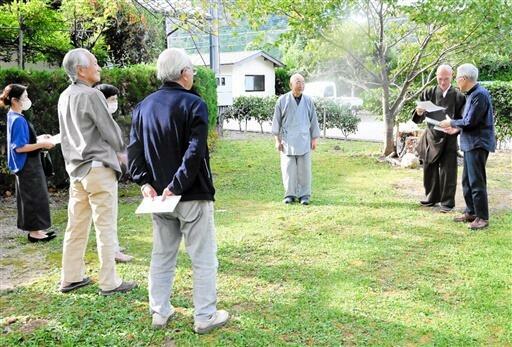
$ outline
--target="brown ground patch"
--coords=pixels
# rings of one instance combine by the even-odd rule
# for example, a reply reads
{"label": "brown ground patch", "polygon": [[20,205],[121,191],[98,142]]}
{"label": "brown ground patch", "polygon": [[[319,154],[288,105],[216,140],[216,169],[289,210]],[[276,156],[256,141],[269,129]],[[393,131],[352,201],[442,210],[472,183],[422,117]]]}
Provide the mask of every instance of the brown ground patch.
{"label": "brown ground patch", "polygon": [[[488,191],[490,214],[510,209],[512,205],[512,165],[511,161],[512,151],[500,151],[490,154],[487,165]],[[412,177],[408,177],[392,184],[393,188],[396,189],[399,195],[419,201],[425,198],[422,178],[418,179]],[[465,208],[465,204],[462,192],[462,167],[459,167],[459,171],[457,179],[456,204],[456,210],[461,211]]]}

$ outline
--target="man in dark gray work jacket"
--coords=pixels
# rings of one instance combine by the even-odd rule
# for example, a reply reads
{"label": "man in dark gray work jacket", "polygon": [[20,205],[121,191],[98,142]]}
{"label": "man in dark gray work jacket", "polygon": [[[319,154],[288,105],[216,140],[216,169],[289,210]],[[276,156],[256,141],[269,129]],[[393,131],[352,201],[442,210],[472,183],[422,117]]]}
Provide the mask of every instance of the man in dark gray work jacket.
{"label": "man in dark gray work jacket", "polygon": [[494,151],[496,145],[492,102],[489,92],[477,82],[478,76],[478,70],[473,64],[463,64],[457,68],[457,75],[456,80],[459,87],[467,96],[462,119],[441,121],[440,126],[446,129],[449,134],[461,129],[460,142],[461,149],[464,153],[464,165],[462,181],[463,191],[466,207],[464,214],[454,220],[458,222],[470,222],[469,229],[481,229],[489,226],[488,199],[486,181],[486,163],[489,153]]}

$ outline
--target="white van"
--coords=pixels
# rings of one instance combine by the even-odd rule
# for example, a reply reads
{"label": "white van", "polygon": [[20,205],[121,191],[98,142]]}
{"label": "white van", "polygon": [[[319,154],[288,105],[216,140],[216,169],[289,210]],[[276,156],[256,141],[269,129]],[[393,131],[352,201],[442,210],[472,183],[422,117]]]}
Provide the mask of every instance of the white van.
{"label": "white van", "polygon": [[316,82],[310,82],[305,84],[304,94],[314,97],[320,97],[331,98],[338,102],[339,104],[348,106],[353,109],[357,109],[361,108],[363,104],[363,100],[361,98],[348,96],[339,96],[337,92],[336,85],[334,82],[328,81],[320,81]]}

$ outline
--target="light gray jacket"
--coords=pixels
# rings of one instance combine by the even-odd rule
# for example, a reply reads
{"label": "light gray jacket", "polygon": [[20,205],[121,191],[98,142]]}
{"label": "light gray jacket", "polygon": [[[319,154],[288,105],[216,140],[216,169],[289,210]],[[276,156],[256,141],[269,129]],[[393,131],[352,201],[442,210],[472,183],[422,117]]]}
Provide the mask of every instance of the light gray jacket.
{"label": "light gray jacket", "polygon": [[313,100],[308,96],[303,94],[298,106],[293,94],[289,92],[280,96],[276,104],[272,126],[272,132],[275,136],[279,136],[283,143],[283,153],[286,155],[303,155],[307,153],[311,150],[311,140],[320,136],[320,131],[315,108]]}
{"label": "light gray jacket", "polygon": [[60,96],[58,104],[58,113],[61,138],[61,148],[65,162],[67,171],[72,181],[80,180],[88,174],[93,160],[102,162],[104,166],[109,167],[116,171],[117,175],[121,175],[121,168],[115,152],[122,152],[124,146],[121,129],[109,113],[107,104],[104,95],[98,90],[79,81],[70,85]]}

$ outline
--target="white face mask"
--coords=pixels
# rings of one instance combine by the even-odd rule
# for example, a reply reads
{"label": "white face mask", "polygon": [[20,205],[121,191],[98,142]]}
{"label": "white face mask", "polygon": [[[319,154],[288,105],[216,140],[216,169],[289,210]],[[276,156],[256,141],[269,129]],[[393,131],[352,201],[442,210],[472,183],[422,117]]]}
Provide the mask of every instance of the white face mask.
{"label": "white face mask", "polygon": [[32,104],[31,100],[27,97],[22,100],[21,101],[22,110],[25,111],[29,109],[32,105]]}
{"label": "white face mask", "polygon": [[116,101],[112,102],[108,102],[107,105],[108,103],[108,109],[111,114],[115,113],[117,111],[118,107],[118,102]]}

